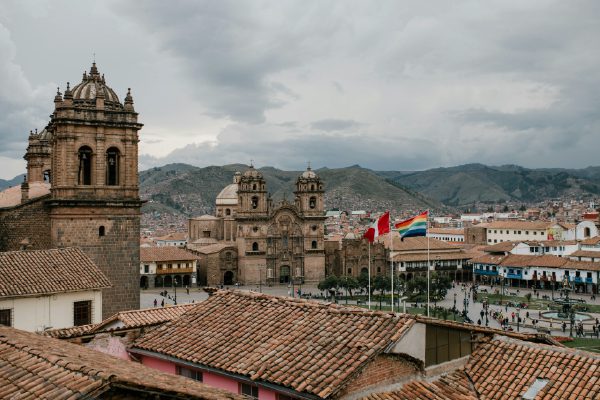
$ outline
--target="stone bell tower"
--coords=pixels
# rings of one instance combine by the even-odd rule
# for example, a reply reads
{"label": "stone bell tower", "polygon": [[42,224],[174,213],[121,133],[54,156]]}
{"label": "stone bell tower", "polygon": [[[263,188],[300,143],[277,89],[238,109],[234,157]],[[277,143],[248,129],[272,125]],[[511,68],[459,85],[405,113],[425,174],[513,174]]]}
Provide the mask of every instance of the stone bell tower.
{"label": "stone bell tower", "polygon": [[294,193],[296,197],[296,205],[300,212],[305,216],[309,216],[322,217],[324,214],[324,191],[323,184],[317,174],[309,167],[297,178],[296,185],[296,190]]}
{"label": "stone bell tower", "polygon": [[134,109],[132,96],[129,89],[122,104],[94,63],[88,73],[84,72],[82,81],[71,89],[68,82],[64,95],[57,93],[54,112],[47,128],[51,133],[51,196],[49,201],[51,225],[51,238],[53,247],[77,246],[83,249],[107,276],[112,283],[112,287],[103,291],[103,319],[119,311],[139,308],[139,258],[140,206],[138,179],[138,132],[142,126]]}

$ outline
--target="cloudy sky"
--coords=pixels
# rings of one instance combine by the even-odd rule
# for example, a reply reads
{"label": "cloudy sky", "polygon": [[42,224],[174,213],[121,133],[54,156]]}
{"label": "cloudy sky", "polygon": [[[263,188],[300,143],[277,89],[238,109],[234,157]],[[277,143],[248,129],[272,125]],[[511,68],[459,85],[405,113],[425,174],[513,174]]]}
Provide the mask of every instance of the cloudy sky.
{"label": "cloudy sky", "polygon": [[600,145],[600,1],[479,1],[371,1],[281,0],[149,1],[3,0],[0,9],[0,178],[11,178],[24,170],[23,154],[29,129],[43,128],[51,112],[57,85],[63,91],[67,81],[78,83],[95,56],[99,69],[122,100],[129,86],[144,127],[140,134],[141,169],[176,161],[202,166],[240,162],[302,170],[309,160],[314,167],[338,167],[356,164],[374,169],[411,170],[476,162],[494,165],[516,164],[528,167],[581,167],[600,164],[597,156]]}

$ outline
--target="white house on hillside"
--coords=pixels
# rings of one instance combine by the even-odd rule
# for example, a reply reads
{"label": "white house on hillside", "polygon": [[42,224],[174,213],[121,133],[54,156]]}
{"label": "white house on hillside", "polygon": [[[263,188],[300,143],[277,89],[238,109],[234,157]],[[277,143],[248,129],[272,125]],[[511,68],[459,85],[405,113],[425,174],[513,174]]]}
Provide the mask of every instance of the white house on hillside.
{"label": "white house on hillside", "polygon": [[85,253],[80,248],[66,248],[46,250],[1,252],[0,257],[0,324],[28,331],[41,331],[51,328],[63,328],[100,322],[102,318],[102,289],[110,287],[111,283],[108,279]]}

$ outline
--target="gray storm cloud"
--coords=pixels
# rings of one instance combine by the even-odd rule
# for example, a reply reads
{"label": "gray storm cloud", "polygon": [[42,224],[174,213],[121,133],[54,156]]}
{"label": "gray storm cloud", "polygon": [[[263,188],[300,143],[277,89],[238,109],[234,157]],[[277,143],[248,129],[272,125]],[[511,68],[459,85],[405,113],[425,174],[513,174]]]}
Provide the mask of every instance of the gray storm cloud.
{"label": "gray storm cloud", "polygon": [[[260,165],[300,169],[310,160],[315,167],[357,164],[370,168],[410,170],[475,162],[490,164],[517,164],[529,167],[582,167],[596,164],[600,124],[599,112],[600,56],[594,45],[600,35],[600,3],[592,1],[478,2],[330,1],[315,2],[287,1],[113,1],[88,7],[70,0],[51,2],[7,2],[0,7],[0,155],[18,160],[23,154],[27,130],[44,125],[52,105],[54,81],[75,80],[88,65],[93,50],[103,55],[98,64],[118,93],[131,85],[142,123],[142,168],[176,161],[201,165],[256,161]],[[54,27],[83,23],[92,27],[85,36],[69,35],[69,45],[51,47],[49,43],[65,43],[66,35]],[[31,63],[41,51],[49,62]]]}

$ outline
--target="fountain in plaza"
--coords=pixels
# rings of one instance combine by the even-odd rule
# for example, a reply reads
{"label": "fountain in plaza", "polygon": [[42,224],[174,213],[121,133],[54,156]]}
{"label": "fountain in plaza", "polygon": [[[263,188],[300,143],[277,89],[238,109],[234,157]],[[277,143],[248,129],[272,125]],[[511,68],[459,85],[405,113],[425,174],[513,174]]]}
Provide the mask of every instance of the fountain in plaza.
{"label": "fountain in plaza", "polygon": [[553,298],[552,302],[560,307],[559,311],[542,312],[542,316],[546,318],[555,319],[565,321],[571,321],[572,324],[577,321],[584,321],[593,318],[586,314],[576,311],[574,306],[581,301],[568,297],[572,289],[566,275],[563,280],[563,287],[559,290],[563,293],[563,298]]}

